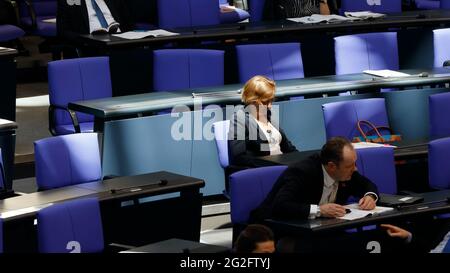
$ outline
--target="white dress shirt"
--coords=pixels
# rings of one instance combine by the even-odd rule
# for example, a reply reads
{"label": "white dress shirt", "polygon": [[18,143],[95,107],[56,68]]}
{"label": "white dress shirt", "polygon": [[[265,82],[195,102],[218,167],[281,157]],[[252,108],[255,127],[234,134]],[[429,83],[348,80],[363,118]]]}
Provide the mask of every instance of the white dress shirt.
{"label": "white dress shirt", "polygon": [[262,123],[256,119],[255,120],[259,127],[260,131],[264,133],[265,136],[268,141],[268,145],[266,144],[261,144],[261,151],[269,151],[271,156],[272,155],[277,155],[282,154],[281,148],[280,146],[282,139],[281,133],[280,133],[278,129],[273,126],[269,121],[265,127],[263,123]]}

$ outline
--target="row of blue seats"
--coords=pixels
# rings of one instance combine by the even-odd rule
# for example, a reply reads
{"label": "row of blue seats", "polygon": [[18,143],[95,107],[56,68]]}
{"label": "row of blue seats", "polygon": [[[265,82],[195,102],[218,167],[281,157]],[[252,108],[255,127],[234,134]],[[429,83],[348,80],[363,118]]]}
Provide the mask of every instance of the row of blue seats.
{"label": "row of blue seats", "polygon": [[[215,25],[223,23],[234,23],[248,19],[255,22],[262,20],[264,10],[265,0],[248,0],[248,11],[236,8],[230,8],[227,0],[219,0],[219,5],[222,9],[221,13],[219,7],[209,0],[198,1],[158,0],[157,8],[158,12],[158,27],[163,28],[185,27],[207,25]],[[18,0],[19,5],[17,5],[19,17],[18,24],[22,26],[27,30],[29,34],[45,37],[52,37],[56,36],[56,24],[47,20],[56,18],[57,8],[57,0]],[[371,3],[365,0],[341,0],[341,14],[345,11],[352,11],[369,10],[374,12],[389,13],[402,11],[402,1],[398,0],[382,1]],[[0,25],[0,42],[16,39],[24,35],[24,31],[16,27],[14,28],[10,25]],[[446,0],[426,0],[424,1],[416,0],[416,6],[423,9],[450,8],[450,1]],[[148,23],[142,22],[136,22],[137,29],[143,29],[151,27]]]}
{"label": "row of blue seats", "polygon": [[[111,78],[108,57],[95,57],[56,61],[49,63],[48,68],[50,104],[49,126],[52,135],[60,135],[78,132],[91,132],[93,128],[93,117],[85,114],[69,115],[67,108],[69,102],[111,97],[112,93]],[[153,87],[153,91],[174,91],[183,89],[219,86],[224,84],[224,51],[216,50],[184,49],[164,49],[153,51],[153,66]],[[399,66],[396,31],[380,33],[358,34],[335,37],[336,74],[360,73],[367,69],[385,69],[398,70]],[[240,82],[244,83],[255,75],[264,75],[275,80],[303,78],[304,74],[301,51],[301,45],[297,43],[277,43],[273,44],[260,44],[240,45],[236,46]],[[450,29],[439,29],[434,31],[434,45],[435,67],[441,67],[444,61],[450,59],[450,54],[446,47],[450,37]],[[177,75],[177,81],[172,80],[172,75]]]}
{"label": "row of blue seats", "polygon": [[[342,136],[350,140],[360,136],[361,134],[357,128],[358,121],[363,120],[369,121],[379,127],[390,128],[395,133],[401,133],[390,127],[384,98],[370,98],[329,103],[322,105],[327,140],[333,137]],[[450,93],[446,92],[429,96],[430,128],[430,139],[437,139],[450,137],[450,124],[446,121],[446,117],[450,115],[450,111],[448,105],[450,105]],[[225,169],[230,168],[228,148],[228,135],[230,124],[229,120],[214,122],[213,127],[218,154],[219,161],[222,168]],[[396,183],[392,183],[393,179],[376,179],[380,192],[394,194],[398,191]],[[434,174],[430,178],[430,187],[435,188],[450,188],[450,171],[445,178],[440,177]],[[430,159],[434,165],[430,165],[430,168],[435,168],[439,165],[437,161]],[[439,157],[445,155],[437,150],[433,154],[439,154]],[[379,160],[379,164],[384,164],[385,160]],[[389,166],[385,166],[384,170],[389,170]],[[363,164],[365,169],[369,165]],[[438,173],[439,169],[435,169]]]}

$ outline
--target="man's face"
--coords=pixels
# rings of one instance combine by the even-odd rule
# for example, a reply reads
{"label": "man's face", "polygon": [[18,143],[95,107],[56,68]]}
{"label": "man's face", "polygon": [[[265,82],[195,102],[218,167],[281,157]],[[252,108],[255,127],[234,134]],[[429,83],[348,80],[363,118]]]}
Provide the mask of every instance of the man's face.
{"label": "man's face", "polygon": [[252,253],[274,253],[275,251],[275,246],[274,241],[264,241],[266,242],[261,242],[256,244],[256,246],[255,250],[252,251]]}
{"label": "man's face", "polygon": [[330,176],[337,181],[347,181],[351,179],[353,172],[357,170],[356,165],[357,156],[355,150],[347,146],[346,145],[343,149],[343,159],[337,166],[334,162],[329,162],[328,164],[330,171]]}

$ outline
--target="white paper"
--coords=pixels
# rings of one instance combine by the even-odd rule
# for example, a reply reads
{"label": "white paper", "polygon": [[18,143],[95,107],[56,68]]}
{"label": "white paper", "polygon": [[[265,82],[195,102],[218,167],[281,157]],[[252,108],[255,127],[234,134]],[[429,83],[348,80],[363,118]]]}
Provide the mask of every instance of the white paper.
{"label": "white paper", "polygon": [[312,14],[314,15],[304,17],[294,18],[288,18],[286,19],[294,22],[308,24],[324,22],[348,21],[352,21],[353,19],[338,15],[328,15]]}
{"label": "white paper", "polygon": [[353,147],[356,149],[372,148],[377,147],[391,147],[396,148],[396,146],[388,144],[377,143],[367,142],[355,142],[357,143],[352,143]]}
{"label": "white paper", "polygon": [[368,11],[360,11],[358,12],[344,12],[345,16],[351,18],[365,19],[374,18],[381,18],[386,16],[386,14],[376,13]]}
{"label": "white paper", "polygon": [[364,73],[376,76],[383,77],[403,77],[412,76],[409,74],[400,72],[386,69],[387,70],[365,70],[363,71]]}
{"label": "white paper", "polygon": [[374,215],[383,213],[388,211],[392,211],[394,209],[390,207],[387,207],[377,206],[372,210],[363,210],[359,209],[359,205],[358,203],[355,203],[347,205],[344,207],[347,208],[351,210],[351,212],[342,217],[339,217],[339,219],[352,220],[358,219],[366,217],[370,215]]}
{"label": "white paper", "polygon": [[55,25],[57,21],[56,20],[58,19],[54,18],[49,18],[51,19],[46,19],[42,20],[43,22],[48,23],[55,23]]}
{"label": "white paper", "polygon": [[158,37],[170,36],[179,35],[179,33],[175,33],[171,32],[161,29],[156,29],[158,30],[142,31],[132,31],[119,34],[114,34],[111,36],[119,37],[125,39],[141,39],[145,37],[151,36]]}

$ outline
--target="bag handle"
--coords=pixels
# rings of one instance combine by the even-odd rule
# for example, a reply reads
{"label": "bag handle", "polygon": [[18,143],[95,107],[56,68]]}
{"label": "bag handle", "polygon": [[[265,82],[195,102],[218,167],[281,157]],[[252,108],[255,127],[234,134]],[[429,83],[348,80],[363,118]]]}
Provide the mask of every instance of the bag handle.
{"label": "bag handle", "polygon": [[368,142],[369,141],[367,136],[366,133],[362,130],[361,125],[362,124],[363,124],[371,128],[368,132],[374,131],[377,136],[384,142],[385,140],[382,136],[378,130],[376,126],[369,121],[367,120],[359,120],[357,123],[357,127],[359,131],[363,137],[366,142]]}

